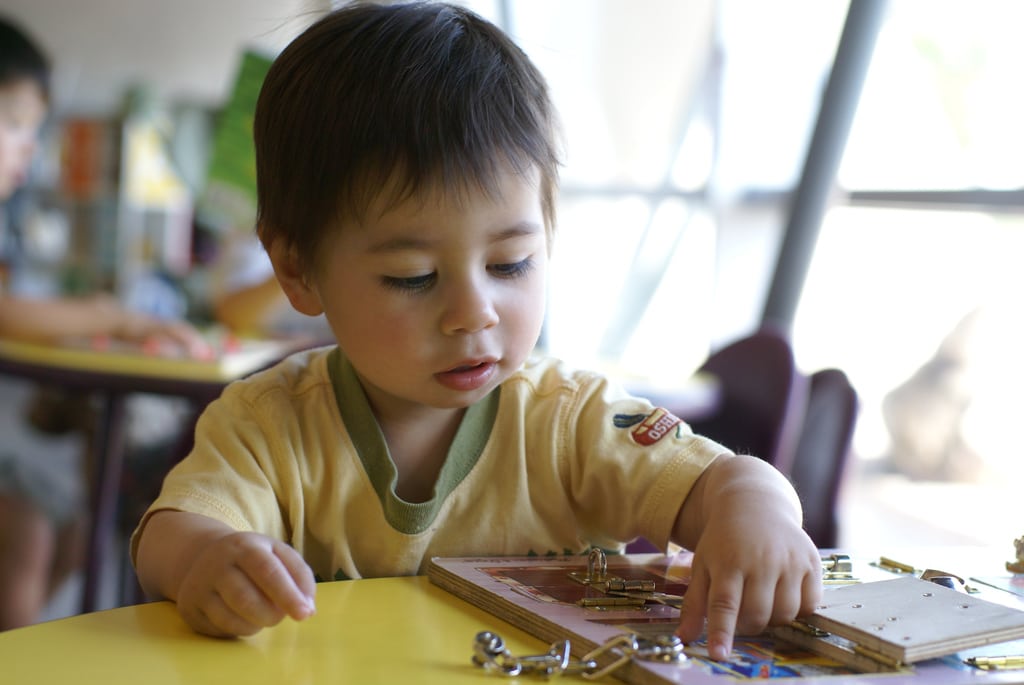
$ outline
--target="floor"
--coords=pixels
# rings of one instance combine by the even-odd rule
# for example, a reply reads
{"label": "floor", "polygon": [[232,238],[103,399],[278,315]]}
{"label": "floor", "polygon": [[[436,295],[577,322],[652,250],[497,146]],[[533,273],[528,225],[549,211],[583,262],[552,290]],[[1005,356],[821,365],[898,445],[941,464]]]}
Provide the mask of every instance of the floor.
{"label": "floor", "polygon": [[1021,484],[1013,481],[998,483],[926,482],[914,481],[897,474],[877,472],[861,467],[852,474],[842,495],[840,547],[856,550],[878,550],[891,546],[983,546],[1006,550],[1007,558],[1012,559],[1015,551],[1013,541],[1024,534],[1024,518],[1020,516]]}
{"label": "floor", "polygon": [[[45,435],[31,428],[23,418],[35,392],[35,386],[28,382],[2,377],[0,382],[0,451],[5,455],[16,455],[17,459],[36,459],[35,465],[47,473],[52,487],[63,496],[82,495],[80,459],[83,445],[78,435],[57,436]],[[79,611],[83,581],[82,574],[74,574],[58,589],[43,615],[44,621],[75,614]],[[116,580],[120,554],[118,549],[109,560],[104,577],[108,579],[101,587],[98,596],[98,603],[101,608],[118,606],[120,593]]]}

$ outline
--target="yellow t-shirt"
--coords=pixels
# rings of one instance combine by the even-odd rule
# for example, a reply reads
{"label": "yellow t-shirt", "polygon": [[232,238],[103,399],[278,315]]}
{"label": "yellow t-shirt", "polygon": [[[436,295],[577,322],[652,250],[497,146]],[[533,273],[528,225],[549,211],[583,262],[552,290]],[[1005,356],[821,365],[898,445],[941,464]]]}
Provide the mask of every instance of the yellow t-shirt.
{"label": "yellow t-shirt", "polygon": [[199,418],[193,452],[170,472],[158,497],[132,536],[133,560],[139,533],[154,510],[177,509],[210,516],[238,530],[264,533],[294,545],[320,580],[421,574],[433,556],[467,556],[577,554],[594,545],[613,550],[641,535],[664,548],[682,503],[703,469],[726,448],[693,433],[674,416],[622,391],[599,375],[571,370],[553,359],[531,360],[487,398],[467,411],[440,473],[432,500],[420,503],[403,502],[393,491],[395,466],[354,372],[335,346],[299,353],[268,370],[231,385]]}

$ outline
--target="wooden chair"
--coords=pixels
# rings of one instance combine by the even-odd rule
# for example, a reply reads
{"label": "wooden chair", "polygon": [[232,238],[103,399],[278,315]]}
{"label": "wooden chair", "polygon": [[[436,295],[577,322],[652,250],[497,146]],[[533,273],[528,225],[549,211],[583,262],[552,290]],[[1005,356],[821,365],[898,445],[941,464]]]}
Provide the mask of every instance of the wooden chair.
{"label": "wooden chair", "polygon": [[838,499],[851,448],[858,410],[858,400],[856,392],[846,375],[838,369],[823,369],[812,374],[809,380],[807,407],[792,463],[787,473],[802,502],[804,511],[804,528],[819,548],[836,547],[838,540]]}
{"label": "wooden chair", "polygon": [[[793,351],[787,337],[781,332],[769,327],[765,327],[712,353],[697,372],[713,375],[718,383],[718,404],[712,413],[687,421],[694,432],[709,437],[737,453],[749,454],[764,459],[786,473],[790,465],[804,411],[806,377],[797,372]],[[660,551],[643,537],[626,546],[627,554]]]}
{"label": "wooden chair", "polygon": [[711,438],[734,451],[760,457],[786,474],[791,463],[806,400],[806,379],[797,370],[791,345],[785,334],[770,327],[765,327],[712,353],[699,370],[717,377],[720,387],[720,405],[713,414],[690,422],[693,431]]}

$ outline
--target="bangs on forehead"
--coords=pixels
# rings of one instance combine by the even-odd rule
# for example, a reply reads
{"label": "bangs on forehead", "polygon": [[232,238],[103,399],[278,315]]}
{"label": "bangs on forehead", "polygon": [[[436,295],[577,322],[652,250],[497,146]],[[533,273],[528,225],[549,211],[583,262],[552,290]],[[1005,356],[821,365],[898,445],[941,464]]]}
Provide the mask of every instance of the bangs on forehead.
{"label": "bangs on forehead", "polygon": [[[363,174],[352,175],[338,194],[336,217],[342,223],[347,219],[364,220],[371,207],[376,207],[382,214],[405,202],[419,200],[424,202],[433,197],[443,197],[459,206],[469,198],[481,194],[491,200],[500,200],[502,196],[502,179],[508,172],[527,180],[536,187],[539,183],[539,174],[534,173],[538,167],[528,160],[512,159],[502,154],[459,156],[450,154],[430,168],[414,168],[407,162],[400,162],[391,166],[381,165]],[[487,160],[486,164],[477,163],[482,159]]]}

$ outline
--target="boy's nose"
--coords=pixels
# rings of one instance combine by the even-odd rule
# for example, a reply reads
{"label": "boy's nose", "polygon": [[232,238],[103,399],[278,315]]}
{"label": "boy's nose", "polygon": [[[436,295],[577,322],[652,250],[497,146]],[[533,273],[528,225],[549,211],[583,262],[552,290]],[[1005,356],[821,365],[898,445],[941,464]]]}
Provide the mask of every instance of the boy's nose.
{"label": "boy's nose", "polygon": [[453,285],[446,299],[446,306],[441,322],[442,332],[447,335],[463,333],[472,333],[489,328],[497,324],[499,319],[492,299],[484,289],[475,285],[463,284]]}

